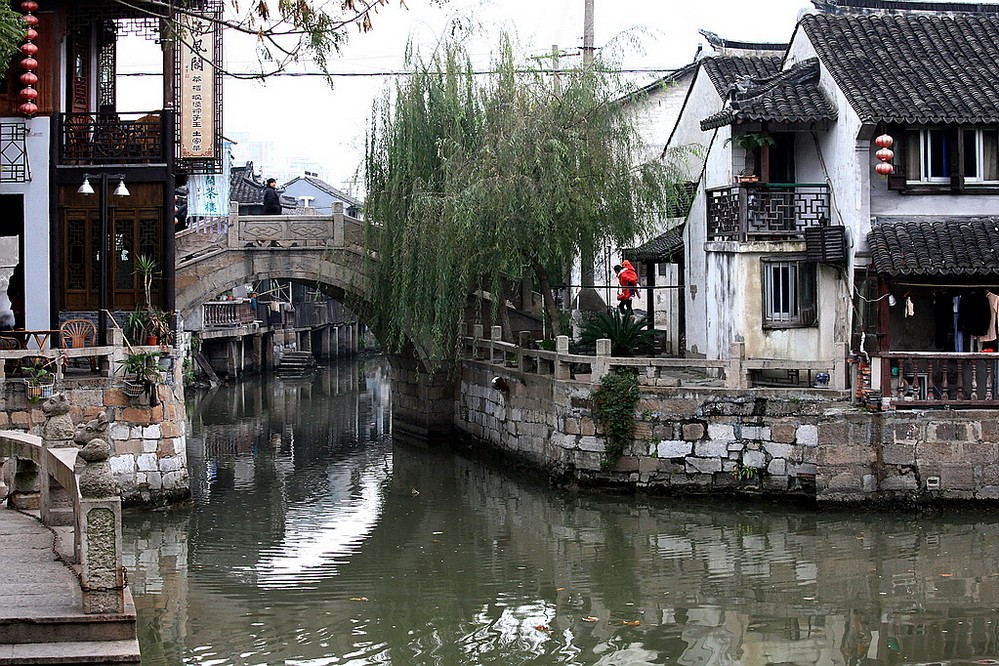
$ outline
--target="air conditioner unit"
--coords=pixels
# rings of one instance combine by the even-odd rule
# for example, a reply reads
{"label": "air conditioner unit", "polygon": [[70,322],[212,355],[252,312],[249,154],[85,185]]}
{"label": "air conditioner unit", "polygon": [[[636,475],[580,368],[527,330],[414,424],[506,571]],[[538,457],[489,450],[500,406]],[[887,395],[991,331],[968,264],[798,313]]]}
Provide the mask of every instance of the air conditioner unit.
{"label": "air conditioner unit", "polygon": [[805,228],[806,260],[821,263],[846,263],[847,257],[846,228],[840,224],[831,226],[809,227]]}

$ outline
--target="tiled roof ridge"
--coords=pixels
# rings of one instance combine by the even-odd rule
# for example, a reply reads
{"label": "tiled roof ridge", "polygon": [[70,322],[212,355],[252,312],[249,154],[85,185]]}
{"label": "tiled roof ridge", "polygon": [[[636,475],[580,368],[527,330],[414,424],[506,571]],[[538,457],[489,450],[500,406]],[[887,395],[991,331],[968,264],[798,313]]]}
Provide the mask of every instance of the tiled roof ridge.
{"label": "tiled roof ridge", "polygon": [[738,40],[734,40],[723,38],[715,33],[704,29],[698,31],[708,42],[712,47],[719,48],[726,48],[751,51],[778,51],[782,53],[789,47],[788,43],[766,42],[754,42]]}
{"label": "tiled roof ridge", "polygon": [[855,14],[917,12],[940,13],[986,14],[999,14],[999,4],[991,3],[923,2],[908,0],[812,0],[813,5],[819,12],[835,14]]}
{"label": "tiled roof ridge", "polygon": [[769,72],[778,73],[783,56],[737,55],[714,55],[702,59],[700,63],[721,97],[727,97],[731,85],[738,76],[752,76],[751,72]]}
{"label": "tiled roof ridge", "polygon": [[780,85],[799,85],[817,81],[819,77],[819,63],[818,58],[809,58],[793,65],[769,77],[761,78],[748,77],[738,80],[731,86],[730,93],[733,107],[737,109],[740,103],[752,100],[764,95]]}

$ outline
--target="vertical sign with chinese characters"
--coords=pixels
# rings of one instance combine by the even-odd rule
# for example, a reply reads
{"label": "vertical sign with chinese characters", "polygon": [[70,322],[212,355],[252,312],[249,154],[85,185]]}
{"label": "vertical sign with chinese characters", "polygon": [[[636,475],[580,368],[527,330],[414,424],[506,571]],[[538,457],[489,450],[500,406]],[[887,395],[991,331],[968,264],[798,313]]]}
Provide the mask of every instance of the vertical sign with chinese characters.
{"label": "vertical sign with chinese characters", "polygon": [[215,88],[218,84],[216,72],[211,61],[216,52],[216,41],[219,37],[217,25],[209,19],[183,15],[180,42],[178,46],[180,53],[180,159],[216,159],[216,92]]}

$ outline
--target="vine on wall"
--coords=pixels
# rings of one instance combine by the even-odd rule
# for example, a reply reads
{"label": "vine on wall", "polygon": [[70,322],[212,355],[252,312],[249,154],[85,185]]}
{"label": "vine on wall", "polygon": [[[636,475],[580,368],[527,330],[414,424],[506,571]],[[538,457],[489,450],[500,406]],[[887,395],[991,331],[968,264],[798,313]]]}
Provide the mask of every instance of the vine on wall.
{"label": "vine on wall", "polygon": [[604,464],[605,469],[611,469],[634,438],[634,415],[639,399],[638,376],[633,372],[616,372],[605,375],[601,380],[600,385],[593,393],[593,410],[595,421],[600,425],[606,441]]}

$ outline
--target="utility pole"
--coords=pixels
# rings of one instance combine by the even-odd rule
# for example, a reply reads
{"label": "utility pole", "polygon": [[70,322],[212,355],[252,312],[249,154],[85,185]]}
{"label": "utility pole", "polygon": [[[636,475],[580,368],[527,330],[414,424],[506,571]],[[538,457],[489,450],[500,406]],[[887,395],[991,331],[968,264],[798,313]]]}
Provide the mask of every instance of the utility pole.
{"label": "utility pole", "polygon": [[583,45],[582,49],[583,53],[583,62],[584,66],[588,66],[592,64],[595,49],[594,44],[594,0],[584,0],[584,26]]}
{"label": "utility pole", "polygon": [[[582,240],[580,251],[581,288],[578,306],[581,311],[597,311],[603,309],[604,303],[593,288],[594,282],[594,244],[592,238],[588,237]],[[584,70],[592,67],[594,56],[594,0],[584,0],[584,31],[582,53],[583,64]]]}

